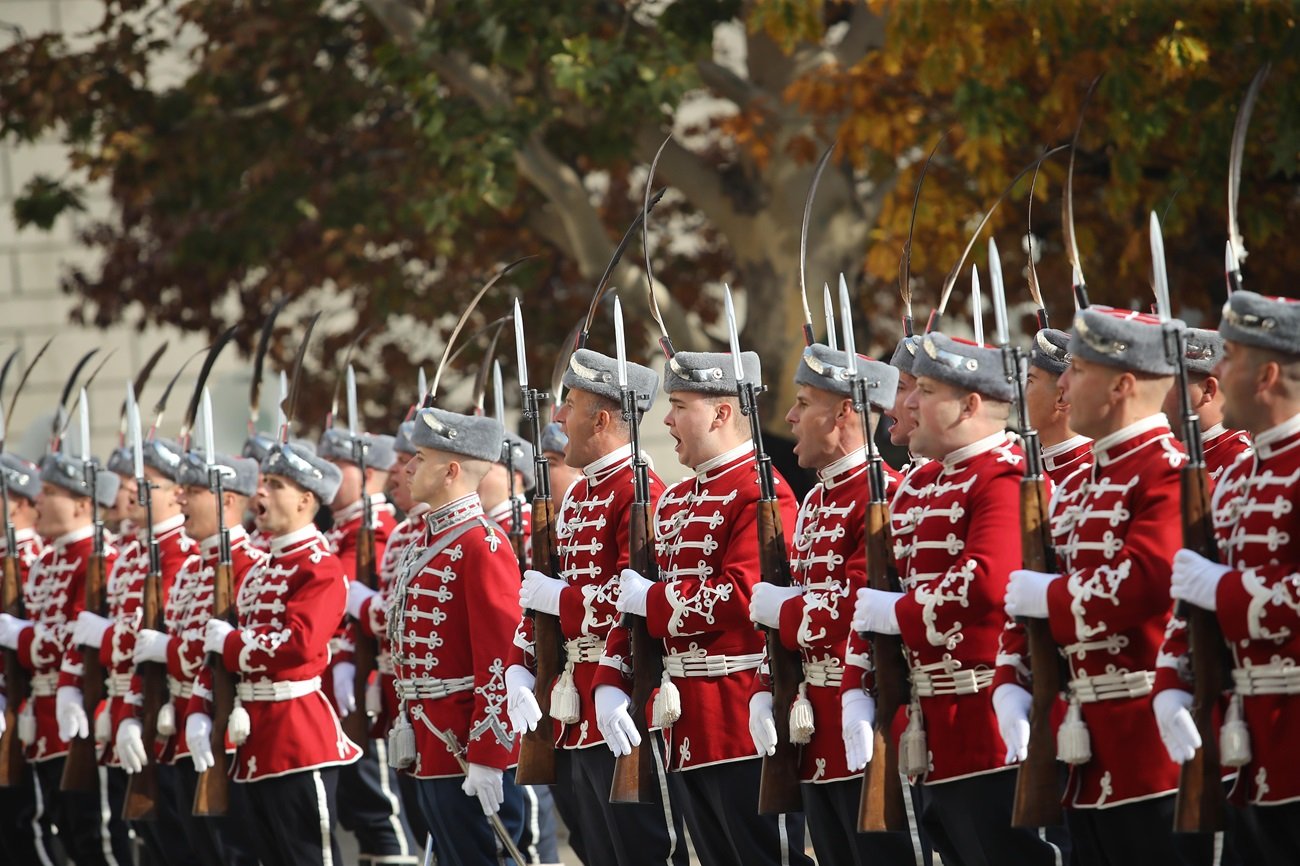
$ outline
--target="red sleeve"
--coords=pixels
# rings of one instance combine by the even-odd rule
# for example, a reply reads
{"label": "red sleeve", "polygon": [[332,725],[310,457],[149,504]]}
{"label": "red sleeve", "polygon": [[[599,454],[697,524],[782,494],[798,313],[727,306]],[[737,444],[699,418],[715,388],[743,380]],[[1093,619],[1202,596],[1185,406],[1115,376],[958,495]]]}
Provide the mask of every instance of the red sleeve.
{"label": "red sleeve", "polygon": [[515,752],[505,717],[506,695],[504,672],[515,628],[521,617],[517,594],[513,589],[518,581],[518,568],[509,545],[503,543],[490,552],[485,549],[480,567],[475,573],[475,579],[467,582],[466,609],[472,614],[470,642],[475,685],[467,758],[468,762],[502,769],[508,768],[514,758]]}
{"label": "red sleeve", "polygon": [[347,592],[346,583],[336,557],[324,557],[291,593],[285,596],[284,629],[272,631],[268,626],[238,629],[227,636],[223,650],[223,660],[228,670],[244,674],[268,673],[272,675],[301,666],[321,651],[321,647],[327,645],[344,610]]}

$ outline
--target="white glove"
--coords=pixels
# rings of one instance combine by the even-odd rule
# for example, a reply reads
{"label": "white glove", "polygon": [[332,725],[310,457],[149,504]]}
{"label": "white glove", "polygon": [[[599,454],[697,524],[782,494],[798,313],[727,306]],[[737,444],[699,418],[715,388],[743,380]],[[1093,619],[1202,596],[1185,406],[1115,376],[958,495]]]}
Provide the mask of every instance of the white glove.
{"label": "white glove", "polygon": [[1023,569],[1010,572],[1004,603],[1006,613],[1012,617],[1048,618],[1048,605],[1047,596],[1049,584],[1060,576]]}
{"label": "white glove", "polygon": [[0,737],[3,736],[7,729],[7,722],[4,714],[7,707],[7,703],[3,694],[0,694]]}
{"label": "white glove", "polygon": [[140,772],[147,762],[147,755],[142,736],[142,723],[138,720],[131,717],[122,721],[119,725],[116,738],[116,753],[122,767],[129,775]]}
{"label": "white glove", "polygon": [[166,663],[167,659],[167,650],[170,638],[167,634],[153,629],[141,628],[137,633],[133,654],[133,663],[137,665],[144,662]]}
{"label": "white glove", "polygon": [[1007,765],[1026,759],[1030,729],[1029,718],[1032,697],[1031,693],[1019,685],[1011,683],[1004,683],[995,690],[992,701],[1000,732],[1007,749],[1005,760]]}
{"label": "white glove", "polygon": [[468,796],[477,797],[486,816],[491,816],[498,811],[503,801],[503,770],[476,764],[470,763],[462,789]]}
{"label": "white glove", "polygon": [[6,613],[0,613],[0,646],[10,649],[16,649],[21,632],[26,628],[32,625],[31,621],[19,618]]}
{"label": "white glove", "polygon": [[858,590],[851,627],[856,631],[888,635],[899,635],[900,629],[896,612],[896,604],[905,594],[900,592],[891,592],[864,587]]}
{"label": "white glove", "polygon": [[521,665],[513,665],[506,669],[505,675],[507,694],[507,712],[513,732],[519,735],[535,730],[542,716],[540,708],[533,693],[536,681],[535,676]]}
{"label": "white glove", "polygon": [[341,661],[334,664],[332,670],[334,693],[336,705],[340,718],[346,717],[356,710],[355,679],[356,668],[353,662]]}
{"label": "white glove", "polygon": [[620,575],[620,590],[616,605],[617,610],[622,613],[629,613],[645,617],[647,609],[647,596],[653,582],[645,578],[633,569],[624,569]]}
{"label": "white glove", "polygon": [[565,581],[548,577],[537,570],[525,570],[520,587],[519,600],[522,609],[531,610],[553,615],[560,615],[560,599],[562,591],[566,585]]}
{"label": "white glove", "polygon": [[61,686],[56,691],[56,715],[59,737],[66,742],[77,738],[85,738],[89,736],[89,722],[83,704],[83,695],[81,689],[71,686]]}
{"label": "white glove", "polygon": [[[846,760],[849,770],[855,772],[865,768],[873,757],[875,704],[874,699],[862,689],[852,689],[841,694],[841,720]],[[887,731],[886,736],[892,735]]]}
{"label": "white glove", "polygon": [[779,628],[781,611],[786,601],[802,595],[802,587],[796,586],[782,587],[760,581],[753,586],[749,609],[749,618],[754,622],[773,628]]}
{"label": "white glove", "polygon": [[1173,569],[1171,579],[1171,597],[1182,600],[1208,611],[1215,611],[1217,604],[1217,587],[1224,574],[1232,569],[1228,566],[1213,562],[1188,549],[1179,549],[1173,559]]}
{"label": "white glove", "polygon": [[766,691],[759,691],[752,695],[749,702],[749,731],[757,756],[773,756],[777,742],[777,735],[773,713],[773,695]]}
{"label": "white glove", "polygon": [[597,722],[598,728],[611,752],[617,757],[630,754],[633,747],[641,745],[641,737],[629,712],[630,697],[614,685],[598,685],[595,690],[594,696]]}
{"label": "white glove", "polygon": [[1162,740],[1172,761],[1179,764],[1185,763],[1193,758],[1196,751],[1203,743],[1189,710],[1193,702],[1193,694],[1177,689],[1168,689],[1157,694],[1152,702]]}
{"label": "white glove", "polygon": [[357,580],[353,580],[349,582],[346,613],[355,619],[361,619],[361,610],[367,601],[380,593]]}
{"label": "white glove", "polygon": [[89,611],[82,610],[79,614],[73,628],[72,635],[72,642],[74,646],[86,646],[94,648],[100,648],[104,634],[112,624],[112,620],[106,618]]}
{"label": "white glove", "polygon": [[191,713],[186,720],[185,735],[191,758],[196,772],[201,774],[215,765],[215,759],[211,743],[212,727],[212,721],[208,715],[201,713]]}
{"label": "white glove", "polygon": [[224,620],[213,618],[208,620],[205,628],[204,651],[212,653],[223,654],[225,642],[229,634],[235,631],[234,627]]}

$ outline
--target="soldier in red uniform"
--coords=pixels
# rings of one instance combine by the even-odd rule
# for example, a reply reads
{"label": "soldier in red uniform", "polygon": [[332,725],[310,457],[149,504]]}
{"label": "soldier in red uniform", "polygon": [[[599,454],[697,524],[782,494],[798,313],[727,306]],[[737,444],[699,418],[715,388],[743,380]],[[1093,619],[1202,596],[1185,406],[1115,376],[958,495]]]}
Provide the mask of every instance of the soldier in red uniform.
{"label": "soldier in red uniform", "polygon": [[[1226,396],[1213,369],[1222,357],[1224,340],[1218,331],[1188,327],[1186,335],[1185,365],[1188,374],[1191,405],[1199,418],[1205,464],[1212,481],[1217,481],[1226,469],[1252,447],[1250,438],[1244,431],[1227,428],[1223,422]],[[1176,383],[1166,396],[1163,407],[1166,416],[1172,419],[1179,418],[1180,398]],[[1175,436],[1181,436],[1181,425],[1173,424]]]}
{"label": "soldier in red uniform", "polygon": [[[566,820],[576,825],[584,862],[595,864],[685,864],[688,858],[681,819],[666,802],[611,805],[609,799],[616,755],[628,750],[622,731],[610,728],[609,719],[619,715],[631,727],[622,663],[625,652],[606,649],[607,635],[626,644],[627,632],[618,625],[619,574],[629,563],[629,511],[634,495],[630,430],[622,415],[615,359],[584,348],[573,354],[562,382],[568,391],[556,417],[568,438],[565,462],[582,470],[582,476],[567,492],[557,514],[556,529],[560,574],[554,578],[532,570],[526,572],[519,596],[521,607],[558,615],[565,640],[565,668],[552,693],[551,716],[560,723],[555,800]],[[522,622],[508,672],[511,723],[516,731],[535,728],[540,715],[533,694],[531,619]],[[649,410],[658,387],[658,376],[646,366],[628,363],[628,380],[641,414]],[[650,499],[653,504],[664,488],[661,481],[650,471]],[[662,742],[651,742],[663,774]]]}
{"label": "soldier in red uniform", "polygon": [[[1235,796],[1242,802],[1268,864],[1292,864],[1300,861],[1300,766],[1288,733],[1300,728],[1300,678],[1295,677],[1300,650],[1300,588],[1300,514],[1295,507],[1300,498],[1300,302],[1239,291],[1228,298],[1220,328],[1226,348],[1213,373],[1223,387],[1225,426],[1250,432],[1255,448],[1221,475],[1214,494],[1214,523],[1223,563],[1211,562],[1188,550],[1179,550],[1173,558],[1172,597],[1215,612],[1234,659],[1232,702],[1223,727],[1222,764],[1239,768]],[[1155,707],[1165,741],[1175,761],[1186,761],[1202,743],[1188,713],[1190,686],[1172,674],[1186,668],[1186,662],[1159,672]]]}
{"label": "soldier in red uniform", "polygon": [[[1045,618],[1070,664],[1069,708],[1058,735],[1058,757],[1071,767],[1066,816],[1076,857],[1081,864],[1208,863],[1213,839],[1171,833],[1178,768],[1165,755],[1150,700],[1162,637],[1173,610],[1168,597],[1169,563],[1180,542],[1179,470],[1187,460],[1160,408],[1176,370],[1165,354],[1163,329],[1153,316],[1095,305],[1076,313],[1069,346],[1071,365],[1061,379],[1074,428],[1093,439],[1094,466],[1076,470],[1054,491],[1051,504],[1052,530],[1059,574],[1015,571],[1005,597],[1009,615]],[[1026,701],[999,702],[999,716],[1005,728],[1013,714],[1027,718]],[[998,697],[1019,686],[1001,685]]]}
{"label": "soldier in red uniform", "polygon": [[[270,557],[247,572],[236,598],[238,627],[213,617],[205,626],[204,651],[219,653],[227,669],[238,674],[237,697],[248,718],[248,731],[230,732],[237,744],[233,780],[246,785],[263,864],[321,864],[339,862],[340,854],[333,833],[339,767],[357,761],[361,750],[344,735],[332,704],[321,689],[321,676],[327,671],[332,636],[344,614],[348,586],[343,566],[312,521],[319,507],[332,503],[342,477],[336,466],[290,444],[277,445],[261,465],[261,481],[253,504],[258,524],[271,538]],[[197,754],[211,733],[187,724],[190,751]]]}
{"label": "soldier in red uniform", "polygon": [[[910,834],[859,834],[856,828],[861,786],[860,767],[848,766],[846,741],[856,739],[870,748],[874,702],[859,676],[855,687],[840,693],[846,670],[843,662],[856,590],[866,585],[866,516],[871,497],[862,420],[852,403],[847,354],[816,343],[805,350],[794,377],[799,389],[786,417],[795,438],[794,453],[801,467],[818,472],[818,484],[806,495],[793,528],[792,585],[786,588],[760,582],[754,586],[749,609],[751,621],[778,630],[783,645],[802,654],[804,679],[799,692],[812,711],[812,730],[802,730],[791,720],[791,738],[803,743],[801,777],[807,828],[818,862],[824,866],[915,861]],[[769,679],[760,675],[750,702],[750,730],[758,755],[774,754],[777,741]],[[877,408],[894,407],[899,369],[868,358],[858,358],[858,375],[866,381],[868,397]],[[844,732],[840,716],[851,709],[861,714],[863,724]],[[887,469],[889,493],[897,486],[897,474]]]}
{"label": "soldier in red uniform", "polygon": [[1018,491],[1024,456],[1005,431],[1012,395],[999,351],[931,333],[919,339],[913,370],[918,384],[902,408],[916,422],[909,448],[932,461],[906,477],[893,503],[894,552],[904,591],[899,594],[870,588],[859,589],[852,627],[858,631],[901,635],[911,665],[912,703],[899,749],[901,770],[924,780],[926,805],[921,820],[945,863],[1056,863],[1062,853],[1034,832],[1009,827],[1015,780],[1014,768],[1006,766],[990,695],[1000,636],[1007,622],[1001,606],[1009,573],[1020,565]]}
{"label": "soldier in red uniform", "polygon": [[[79,865],[131,861],[125,824],[112,812],[105,776],[101,774],[99,788],[95,792],[59,791],[70,738],[91,736],[91,724],[83,708],[81,690],[70,685],[59,690],[59,679],[68,663],[77,616],[84,608],[86,571],[96,545],[91,497],[111,503],[117,494],[116,476],[106,472],[96,472],[96,488],[91,488],[85,463],[61,452],[47,456],[41,466],[42,489],[36,500],[36,531],[49,543],[30,571],[25,594],[27,620],[0,614],[0,645],[17,649],[20,662],[31,674],[29,706],[32,720],[27,759],[34,765],[44,809],[58,829],[58,840]],[[106,543],[103,548],[105,573],[110,572],[118,550]],[[72,668],[67,675],[79,675],[81,670]]]}
{"label": "soldier in red uniform", "polygon": [[[529,504],[529,494],[534,486],[535,463],[533,446],[518,435],[506,432],[502,459],[494,462],[479,487],[478,492],[487,516],[499,525],[509,537],[513,528],[511,493],[513,489],[522,523],[522,537],[526,557],[530,557],[531,515]],[[505,447],[510,448],[515,477],[512,485],[504,458]]]}
{"label": "soldier in red uniform", "polygon": [[547,461],[552,493],[556,500],[562,502],[565,495],[571,486],[582,478],[581,467],[571,467],[565,461],[565,454],[568,444],[568,438],[560,424],[553,421],[543,428],[541,440],[541,449]]}
{"label": "soldier in red uniform", "polygon": [[1036,333],[1030,350],[1025,389],[1026,406],[1030,423],[1039,434],[1044,472],[1053,485],[1060,485],[1067,476],[1082,466],[1091,465],[1091,440],[1075,432],[1070,425],[1070,405],[1064,401],[1059,379],[1069,366],[1068,333],[1055,328],[1043,328]]}
{"label": "soldier in red uniform", "polygon": [[[763,637],[749,619],[749,601],[761,576],[757,524],[759,490],[755,453],[748,422],[740,411],[732,355],[723,353],[677,352],[667,363],[664,388],[671,402],[665,421],[675,441],[679,460],[696,473],[663,491],[655,511],[654,532],[662,581],[653,582],[629,569],[622,573],[617,609],[645,617],[650,636],[664,640],[665,677],[657,699],[655,723],[665,730],[670,770],[675,771],[686,794],[684,805],[696,852],[704,864],[811,863],[804,853],[803,821],[800,815],[758,815],[757,806],[761,763],[738,721],[745,718],[763,653]],[[783,525],[793,526],[798,504],[788,484],[774,472]],[[762,385],[758,354],[746,351],[741,359],[747,381]],[[619,684],[622,678],[602,674],[601,683]]]}
{"label": "soldier in red uniform", "polygon": [[462,415],[428,407],[416,413],[411,440],[418,450],[405,469],[413,499],[430,505],[421,538],[405,550],[391,592],[391,615],[388,621],[400,706],[391,736],[391,763],[416,779],[424,819],[433,829],[440,861],[476,866],[498,863],[498,842],[487,817],[498,814],[506,832],[517,842],[521,828],[522,798],[513,776],[518,749],[507,724],[505,669],[520,611],[516,601],[518,565],[500,529],[485,517],[476,489],[491,463],[501,455],[503,429],[498,419]]}

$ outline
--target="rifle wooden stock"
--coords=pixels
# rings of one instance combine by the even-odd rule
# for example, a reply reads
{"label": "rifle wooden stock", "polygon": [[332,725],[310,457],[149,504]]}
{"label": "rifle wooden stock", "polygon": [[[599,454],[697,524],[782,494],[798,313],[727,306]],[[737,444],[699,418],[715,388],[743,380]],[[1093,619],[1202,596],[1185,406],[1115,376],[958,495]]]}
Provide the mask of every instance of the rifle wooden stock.
{"label": "rifle wooden stock", "polygon": [[[1191,761],[1182,764],[1175,808],[1175,832],[1219,832],[1225,828],[1226,797],[1222,779],[1218,735],[1214,723],[1214,711],[1228,680],[1224,639],[1215,613],[1187,603],[1179,603],[1179,613],[1187,620],[1194,687],[1191,714],[1203,742]],[[1218,554],[1210,519],[1209,483],[1205,467],[1190,460],[1181,473],[1182,513],[1184,546],[1209,559],[1218,561]]]}
{"label": "rifle wooden stock", "polygon": [[[18,721],[20,705],[28,696],[28,677],[25,670],[21,665],[16,651],[6,649],[4,655],[4,665],[7,703],[4,713],[6,726],[4,733],[0,738],[0,787],[14,787],[22,784],[25,759],[24,748],[18,736]],[[0,586],[0,606],[11,615],[21,617],[23,613],[19,572],[16,551],[9,549],[3,560],[3,582]]]}
{"label": "rifle wooden stock", "polygon": [[[1032,682],[1029,736],[1026,759],[1019,765],[1011,826],[1026,828],[1053,826],[1063,822],[1055,733],[1052,726],[1052,713],[1061,690],[1061,658],[1047,619],[1026,617],[1021,621],[1026,631]],[[1044,480],[1025,476],[1020,486],[1022,568],[1043,573],[1053,572],[1048,504]]]}
{"label": "rifle wooden stock", "polygon": [[[362,626],[358,622],[354,627],[354,684],[355,710],[341,720],[343,730],[364,752],[368,751],[370,720],[366,710],[366,700],[370,676],[377,667],[378,649],[377,639],[363,632]],[[359,533],[356,556],[356,579],[372,590],[377,588],[377,582],[374,568],[376,543],[373,527],[364,525]]]}
{"label": "rifle wooden stock", "polygon": [[[558,616],[534,610],[531,614],[533,621],[534,653],[536,664],[534,694],[542,715],[536,728],[522,736],[516,780],[520,784],[554,784],[556,780],[555,733],[550,715],[551,689],[562,668],[563,637]],[[547,569],[552,576],[559,573],[557,553],[555,543],[555,506],[551,498],[538,496],[532,502],[532,550],[534,567]]]}
{"label": "rifle wooden stock", "polygon": [[[213,708],[211,741],[214,765],[198,777],[192,811],[195,816],[221,816],[227,813],[229,805],[229,760],[225,750],[226,734],[230,715],[234,705],[237,679],[234,673],[227,670],[219,654],[210,653],[206,661],[213,674]],[[233,576],[229,564],[217,564],[214,574],[212,617],[234,622]]]}
{"label": "rifle wooden stock", "polygon": [[[99,647],[83,646],[83,706],[90,729],[87,737],[74,739],[70,742],[60,786],[62,791],[94,792],[98,785],[98,760],[94,732],[96,711],[104,696],[105,674],[100,660]],[[85,610],[102,615],[104,604],[104,565],[102,554],[91,555],[87,564],[85,579]]]}
{"label": "rifle wooden stock", "polygon": [[[628,613],[625,618],[630,635],[633,676],[630,712],[642,742],[629,753],[616,759],[610,795],[610,803],[653,803],[660,784],[655,765],[656,757],[651,743],[647,709],[654,691],[659,686],[663,673],[663,643],[649,634],[645,618]],[[630,511],[629,542],[629,566],[643,576],[649,576],[655,572],[652,550],[653,538],[650,509],[646,504],[634,503]]]}
{"label": "rifle wooden stock", "polygon": [[[779,630],[768,628],[766,632],[767,653],[773,692],[773,715],[777,736],[776,752],[763,758],[757,811],[761,814],[775,814],[803,811],[800,784],[800,749],[789,738],[789,716],[803,674],[801,654],[786,648],[780,641]],[[763,582],[789,587],[791,583],[788,553],[777,499],[761,499],[758,503],[758,529],[761,573]]]}
{"label": "rifle wooden stock", "polygon": [[[143,691],[141,713],[142,735],[146,756],[146,764],[139,773],[132,774],[129,778],[122,810],[122,820],[156,820],[159,792],[158,769],[155,754],[158,713],[168,697],[164,664],[150,662],[139,665]],[[143,598],[143,627],[162,631],[161,575],[153,572],[146,577]]]}
{"label": "rifle wooden stock", "polygon": [[[874,745],[871,758],[864,772],[857,827],[859,832],[908,831],[908,823],[904,788],[899,769],[898,744],[892,734],[892,725],[899,708],[907,705],[910,698],[910,673],[901,637],[897,635],[873,635],[871,640],[876,690],[876,713],[873,729]],[[889,541],[889,508],[886,502],[872,502],[868,508],[866,533],[868,584],[873,589],[898,592],[901,584],[893,570]]]}

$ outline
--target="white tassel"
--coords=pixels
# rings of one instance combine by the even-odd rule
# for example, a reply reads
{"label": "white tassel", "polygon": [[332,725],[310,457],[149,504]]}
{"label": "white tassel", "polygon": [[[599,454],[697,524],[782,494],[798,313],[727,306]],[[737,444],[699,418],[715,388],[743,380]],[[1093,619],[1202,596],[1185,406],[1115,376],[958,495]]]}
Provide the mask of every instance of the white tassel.
{"label": "white tassel", "polygon": [[662,677],[660,687],[654,698],[652,705],[652,720],[655,726],[661,728],[668,728],[681,718],[682,711],[680,691],[672,681],[670,676],[666,670]]}
{"label": "white tassel", "polygon": [[1081,765],[1091,760],[1090,734],[1086,724],[1082,719],[1080,703],[1076,700],[1072,700],[1069,705],[1065,719],[1058,730],[1057,741],[1058,759],[1070,765]]}
{"label": "white tassel", "polygon": [[416,755],[416,747],[414,729],[409,722],[404,705],[388,735],[388,759],[390,766],[396,769],[403,769],[409,766],[414,762]]}
{"label": "white tassel", "polygon": [[365,698],[365,708],[367,715],[373,718],[378,718],[382,711],[382,688],[380,680],[380,676],[375,676],[368,683]]}
{"label": "white tassel", "polygon": [[907,727],[900,738],[899,753],[900,772],[912,777],[924,775],[929,769],[929,754],[922,714],[919,703],[913,702],[908,711],[909,719]]}
{"label": "white tassel", "polygon": [[96,744],[106,744],[109,740],[111,733],[111,717],[106,705],[103,710],[95,717],[93,734]]}
{"label": "white tassel", "polygon": [[24,705],[18,717],[18,737],[24,745],[30,747],[36,742],[36,733],[37,729],[33,705],[34,701],[29,699]]}
{"label": "white tassel", "polygon": [[170,737],[176,733],[175,709],[172,703],[169,700],[160,707],[156,722],[156,730],[159,735],[166,737]]}
{"label": "white tassel", "polygon": [[573,666],[570,662],[556,681],[551,692],[550,717],[555,720],[565,725],[578,723],[580,717],[580,708],[579,695],[573,678]]}
{"label": "white tassel", "polygon": [[1241,767],[1251,763],[1252,757],[1249,731],[1242,715],[1242,700],[1240,694],[1233,694],[1220,733],[1220,764],[1229,767]]}
{"label": "white tassel", "polygon": [[807,697],[807,682],[800,682],[798,696],[791,706],[789,718],[789,737],[791,744],[804,745],[809,743],[815,730],[813,708]]}
{"label": "white tassel", "polygon": [[237,697],[227,722],[227,736],[232,743],[237,746],[242,745],[247,739],[251,733],[251,720],[247,711]]}

